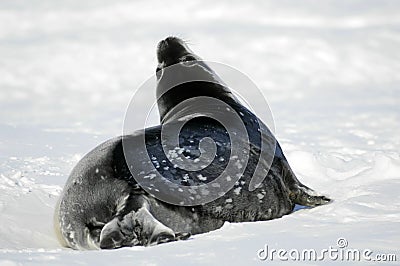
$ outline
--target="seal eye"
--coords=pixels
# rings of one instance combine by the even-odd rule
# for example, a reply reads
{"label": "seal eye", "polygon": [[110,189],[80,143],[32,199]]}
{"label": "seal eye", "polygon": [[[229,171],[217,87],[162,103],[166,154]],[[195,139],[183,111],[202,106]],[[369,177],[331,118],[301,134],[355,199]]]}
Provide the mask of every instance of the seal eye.
{"label": "seal eye", "polygon": [[156,70],[156,75],[157,79],[160,79],[162,75],[163,71],[164,70],[160,67],[157,67]]}
{"label": "seal eye", "polygon": [[188,67],[196,65],[197,61],[197,58],[194,56],[189,54],[189,55],[184,56],[181,58],[181,62],[183,65]]}
{"label": "seal eye", "polygon": [[192,55],[187,55],[183,57],[182,56],[181,62],[183,62],[196,61],[197,59]]}

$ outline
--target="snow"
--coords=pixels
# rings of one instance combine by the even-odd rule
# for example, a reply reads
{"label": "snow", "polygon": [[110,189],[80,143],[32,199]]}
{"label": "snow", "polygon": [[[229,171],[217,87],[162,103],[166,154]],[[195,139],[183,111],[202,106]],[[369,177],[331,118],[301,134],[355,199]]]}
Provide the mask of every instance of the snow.
{"label": "snow", "polygon": [[[0,252],[0,265],[69,265],[76,263],[87,265],[108,265],[116,262],[120,265],[178,265],[189,264],[250,265],[280,264],[279,260],[259,260],[256,253],[265,246],[277,249],[322,249],[335,246],[338,238],[346,238],[349,248],[370,249],[375,253],[396,254],[399,262],[400,232],[400,136],[400,52],[399,18],[400,5],[398,1],[349,0],[329,1],[294,0],[272,1],[151,1],[25,1],[5,0],[0,3]],[[177,35],[188,40],[191,48],[205,59],[226,63],[249,75],[265,96],[274,115],[276,134],[292,167],[303,183],[335,200],[332,204],[312,209],[300,209],[284,218],[263,222],[232,224],[226,223],[220,230],[192,237],[188,240],[151,247],[136,247],[110,251],[78,252],[59,246],[52,229],[54,206],[71,169],[86,152],[108,138],[121,134],[124,112],[135,89],[155,72],[156,64],[155,48],[158,41],[169,35]],[[327,259],[323,261],[301,261],[295,265],[338,263]],[[158,118],[154,115],[149,118],[152,124],[157,124]],[[149,101],[153,100],[155,92],[149,92]]]}

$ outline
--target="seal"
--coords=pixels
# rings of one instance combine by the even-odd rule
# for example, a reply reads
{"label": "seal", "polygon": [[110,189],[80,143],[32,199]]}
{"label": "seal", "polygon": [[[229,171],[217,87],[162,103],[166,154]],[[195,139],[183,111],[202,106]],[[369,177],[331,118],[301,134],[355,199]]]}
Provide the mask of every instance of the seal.
{"label": "seal", "polygon": [[[114,138],[99,145],[81,159],[72,171],[67,181],[55,210],[55,229],[60,242],[65,246],[80,250],[93,249],[111,249],[139,245],[150,245],[186,239],[192,235],[211,231],[220,228],[225,221],[233,222],[262,221],[281,217],[292,212],[296,204],[313,207],[328,203],[331,199],[317,194],[299,181],[290,167],[278,142],[266,125],[240,103],[209,66],[193,53],[181,39],[174,37],[169,37],[159,42],[157,49],[158,66],[156,71],[157,79],[157,99],[161,125]],[[242,131],[238,130],[231,134],[223,124],[211,117],[190,115],[197,112],[195,107],[199,97],[217,100],[231,109],[233,113],[240,114],[240,121],[244,126]],[[227,171],[231,174],[225,177],[229,181],[237,173],[237,180],[215,199],[201,204],[194,204],[197,197],[208,196],[209,190],[189,190],[193,193],[192,204],[172,204],[179,191],[178,186],[191,187],[206,185],[215,180]],[[176,151],[187,159],[186,164],[177,166],[172,159],[178,155],[165,152],[162,132],[174,132],[176,128],[180,129],[178,142],[172,151]],[[208,164],[196,170],[190,169],[202,155],[202,141],[206,138],[210,138],[216,143],[213,155]],[[168,88],[169,81],[175,79],[180,75],[193,75],[195,80]],[[245,165],[241,154],[232,156],[235,152],[233,140],[248,158]],[[253,190],[246,189],[256,175],[261,182],[256,183]],[[257,165],[267,165],[270,158],[270,167],[257,173]],[[196,79],[198,74],[216,82],[210,82]],[[168,185],[157,180],[158,175],[169,181]],[[145,140],[145,149],[135,144]],[[170,67],[179,65],[178,71],[169,71]],[[217,188],[224,185],[220,183],[212,183]],[[268,143],[265,147],[261,149],[261,143]],[[182,102],[186,103],[183,107],[178,108]],[[166,138],[174,138],[166,133]],[[236,166],[232,169],[230,161]]]}

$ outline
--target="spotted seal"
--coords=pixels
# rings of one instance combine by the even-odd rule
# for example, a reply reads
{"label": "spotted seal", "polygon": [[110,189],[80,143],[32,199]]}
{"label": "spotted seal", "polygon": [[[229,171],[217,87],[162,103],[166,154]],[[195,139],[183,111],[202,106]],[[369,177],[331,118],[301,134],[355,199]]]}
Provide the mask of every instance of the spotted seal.
{"label": "spotted seal", "polygon": [[[132,134],[114,138],[99,145],[81,159],[72,171],[67,181],[55,211],[55,224],[56,232],[62,244],[73,249],[108,249],[139,245],[150,245],[188,238],[191,235],[207,232],[220,228],[225,221],[234,222],[261,221],[277,218],[292,212],[296,204],[312,207],[328,203],[331,199],[319,195],[299,181],[290,167],[279,144],[269,129],[254,114],[241,104],[228,88],[219,82],[194,81],[165,89],[165,80],[176,78],[168,72],[168,67],[178,64],[183,68],[185,75],[190,75],[192,69],[217,81],[218,75],[177,37],[168,37],[159,43],[157,49],[157,96],[161,125],[138,131]],[[184,110],[191,112],[192,100],[199,97],[206,97],[217,99],[239,114],[245,130],[235,137],[240,147],[248,147],[248,161],[243,165],[241,156],[232,156],[231,136],[220,122],[206,116],[188,117],[174,107],[185,101],[189,101]],[[179,193],[177,186],[181,185],[189,187],[200,186],[216,180],[228,167],[230,159],[236,161],[231,173],[241,172],[234,183],[214,200],[196,205],[174,204],[159,198],[164,195],[175,196]],[[195,161],[200,155],[201,141],[208,136],[216,143],[214,157],[209,165],[197,171],[192,171],[176,166],[163,148],[161,132],[177,126],[183,119],[185,123],[179,134],[178,143],[174,150],[189,160]],[[248,189],[258,164],[263,165],[268,156],[271,160],[270,165],[254,189]],[[173,185],[155,188],[154,184],[159,174]],[[145,140],[145,149],[131,144],[127,150],[123,143],[138,143]],[[205,191],[193,190],[193,200]],[[266,153],[262,153],[261,144],[264,140],[267,144]],[[137,181],[147,179],[147,184]],[[227,182],[232,177],[226,176]],[[215,188],[221,185],[217,182]]]}

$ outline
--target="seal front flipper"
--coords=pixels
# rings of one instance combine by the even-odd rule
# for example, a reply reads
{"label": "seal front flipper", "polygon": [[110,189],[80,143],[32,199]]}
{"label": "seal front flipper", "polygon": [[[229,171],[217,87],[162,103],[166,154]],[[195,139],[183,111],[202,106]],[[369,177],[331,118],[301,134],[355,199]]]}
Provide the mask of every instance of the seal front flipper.
{"label": "seal front flipper", "polygon": [[131,218],[131,214],[127,214],[122,220],[118,217],[116,217],[105,225],[102,230],[100,236],[100,248],[105,249],[113,249],[122,247],[127,246],[134,246],[140,244],[140,242],[135,231],[135,227],[137,227],[135,220]]}
{"label": "seal front flipper", "polygon": [[174,241],[186,240],[190,238],[191,237],[191,233],[186,233],[188,232],[183,233],[181,232],[177,232],[179,233],[175,233],[175,238],[173,239],[167,236],[168,237],[162,237],[164,236],[158,237],[158,240],[156,244],[166,243]]}
{"label": "seal front flipper", "polygon": [[142,245],[155,245],[168,242],[187,239],[190,237],[190,233],[176,233],[170,228],[163,224],[154,217],[149,211],[146,207],[142,207],[136,212],[135,217],[136,221],[141,225],[141,232],[139,233]]}
{"label": "seal front flipper", "polygon": [[175,239],[178,240],[186,240],[191,237],[191,234],[190,233],[186,233],[178,232],[179,233],[175,233]]}
{"label": "seal front flipper", "polygon": [[105,249],[113,249],[123,247],[139,245],[149,246],[180,240],[185,240],[190,237],[190,233],[176,233],[170,228],[166,226],[153,217],[153,216],[146,207],[141,207],[139,210],[130,212],[123,217],[116,217],[104,226],[100,235],[100,248]]}

